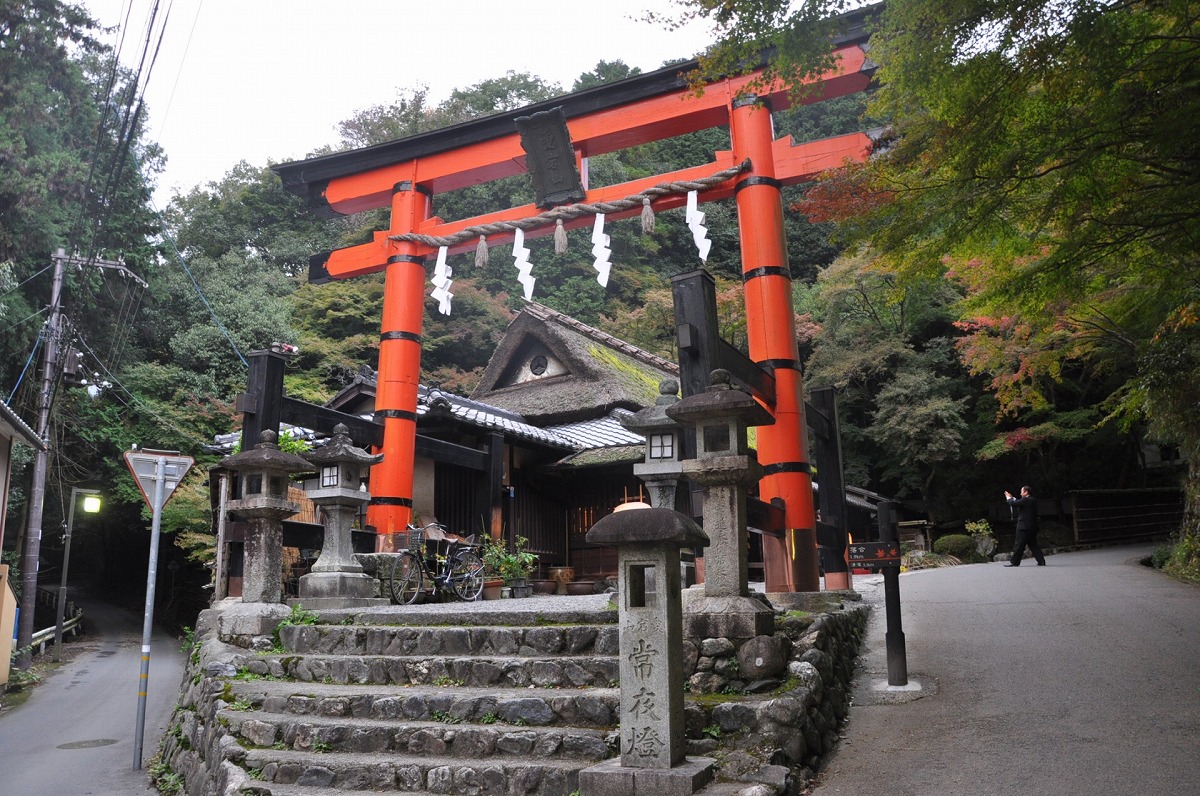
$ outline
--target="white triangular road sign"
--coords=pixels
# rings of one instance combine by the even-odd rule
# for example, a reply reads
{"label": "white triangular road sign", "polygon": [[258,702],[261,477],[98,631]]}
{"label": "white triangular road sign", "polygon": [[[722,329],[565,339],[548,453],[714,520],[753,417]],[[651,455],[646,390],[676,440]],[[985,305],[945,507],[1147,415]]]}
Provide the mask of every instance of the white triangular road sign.
{"label": "white triangular road sign", "polygon": [[194,463],[194,458],[180,454],[176,451],[160,451],[148,449],[125,451],[124,458],[137,483],[138,487],[151,510],[155,510],[154,501],[155,487],[158,476],[158,463],[160,459],[164,460],[163,469],[163,506],[167,503],[175,489]]}

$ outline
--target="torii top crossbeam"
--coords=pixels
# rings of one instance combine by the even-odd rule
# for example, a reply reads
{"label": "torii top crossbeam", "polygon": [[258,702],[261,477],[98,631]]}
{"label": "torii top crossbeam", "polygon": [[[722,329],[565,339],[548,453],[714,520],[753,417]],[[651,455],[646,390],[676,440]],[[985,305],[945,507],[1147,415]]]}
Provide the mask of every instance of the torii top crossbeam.
{"label": "torii top crossbeam", "polygon": [[[562,108],[577,163],[589,157],[716,126],[729,125],[732,150],[715,153],[715,162],[585,192],[589,204],[625,198],[662,183],[700,180],[740,164],[748,165],[734,176],[699,191],[699,202],[737,196],[750,357],[776,376],[775,424],[759,429],[758,456],[766,474],[759,488],[764,499],[783,498],[789,535],[785,540],[764,539],[768,590],[814,590],[819,587],[815,555],[815,525],[805,431],[804,404],[795,339],[780,187],[809,181],[821,171],[867,157],[871,140],[861,133],[797,145],[772,135],[771,109],[789,107],[788,91],[782,85],[745,93],[757,73],[710,83],[698,96],[682,77],[697,65],[689,62],[519,109],[392,142],[273,167],[288,190],[306,199],[313,210],[326,218],[391,205],[390,226],[368,243],[314,256],[310,264],[311,282],[386,272],[375,416],[384,422],[383,461],[372,470],[372,500],[367,520],[380,533],[378,549],[391,550],[391,534],[403,530],[411,515],[417,396],[427,260],[435,250],[413,236],[449,237],[480,225],[533,218],[541,211],[532,204],[447,222],[431,215],[431,198],[436,194],[525,172],[525,154],[514,120],[553,108]],[[836,67],[815,79],[803,102],[814,102],[865,90],[873,68],[866,56],[862,13],[845,18],[848,34],[835,41]],[[684,205],[684,194],[669,194],[652,200],[655,211]],[[488,234],[490,244],[512,241],[512,231]],[[527,238],[553,233],[554,224],[524,231]],[[464,240],[449,247],[452,253],[473,248],[475,240]],[[566,228],[592,223],[587,217],[564,221]],[[608,216],[615,218],[640,212],[640,207]]]}

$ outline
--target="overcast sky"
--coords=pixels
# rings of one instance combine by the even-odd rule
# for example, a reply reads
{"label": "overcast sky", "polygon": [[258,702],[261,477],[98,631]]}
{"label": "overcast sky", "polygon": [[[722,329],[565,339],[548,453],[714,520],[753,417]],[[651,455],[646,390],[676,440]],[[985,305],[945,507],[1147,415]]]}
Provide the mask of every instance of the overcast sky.
{"label": "overcast sky", "polygon": [[[160,15],[170,6],[165,36],[145,95],[150,108],[149,135],[163,147],[169,160],[155,197],[161,208],[173,194],[220,178],[241,159],[255,165],[303,158],[316,148],[337,141],[336,124],[364,108],[393,100],[404,90],[427,86],[434,105],[452,92],[513,71],[529,73],[569,89],[576,78],[602,61],[620,61],[649,72],[666,61],[693,56],[710,42],[706,29],[695,27],[674,33],[639,20],[645,7],[668,8],[668,0],[606,0],[556,3],[543,0],[339,0],[161,0]],[[128,28],[122,48],[122,61],[131,68],[140,54],[152,0],[81,0],[104,25],[117,25],[128,11]],[[106,38],[116,47],[115,33]]]}

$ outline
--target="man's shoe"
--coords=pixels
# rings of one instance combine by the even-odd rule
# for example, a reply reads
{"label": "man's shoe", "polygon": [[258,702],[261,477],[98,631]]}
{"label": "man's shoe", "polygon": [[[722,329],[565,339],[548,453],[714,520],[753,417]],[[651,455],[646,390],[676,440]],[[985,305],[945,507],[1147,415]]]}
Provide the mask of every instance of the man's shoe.
{"label": "man's shoe", "polygon": [[1004,564],[1005,567],[1019,567],[1019,564],[1007,563]]}
{"label": "man's shoe", "polygon": [[1041,562],[1036,565],[1038,566],[1046,566],[1046,562]]}

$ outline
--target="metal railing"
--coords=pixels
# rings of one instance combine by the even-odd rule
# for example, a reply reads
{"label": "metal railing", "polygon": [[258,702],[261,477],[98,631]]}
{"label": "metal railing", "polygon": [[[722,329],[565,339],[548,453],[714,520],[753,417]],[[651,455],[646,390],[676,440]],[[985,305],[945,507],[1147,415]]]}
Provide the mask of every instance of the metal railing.
{"label": "metal railing", "polygon": [[[54,642],[57,627],[53,626],[33,633],[31,637],[31,647],[35,648],[38,655],[44,654],[46,645]],[[63,631],[64,637],[69,631],[73,637],[79,631],[83,616],[82,608],[74,608],[70,618],[65,620],[63,624]]]}

